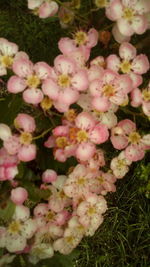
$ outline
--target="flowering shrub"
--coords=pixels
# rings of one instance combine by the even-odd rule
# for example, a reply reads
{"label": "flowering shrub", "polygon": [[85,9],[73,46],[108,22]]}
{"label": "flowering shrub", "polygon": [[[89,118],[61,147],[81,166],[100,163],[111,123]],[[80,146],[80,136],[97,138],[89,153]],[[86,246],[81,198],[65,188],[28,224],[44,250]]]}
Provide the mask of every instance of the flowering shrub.
{"label": "flowering shrub", "polygon": [[[0,152],[0,181],[2,196],[1,201],[5,203],[0,219],[0,248],[3,252],[0,266],[11,263],[17,255],[27,254],[29,263],[36,264],[41,260],[52,258],[57,252],[66,255],[72,252],[85,236],[93,236],[95,232],[103,222],[108,207],[106,195],[117,190],[116,182],[127,174],[133,162],[141,161],[150,148],[150,133],[137,124],[136,117],[140,116],[149,123],[150,113],[150,85],[149,76],[150,63],[147,55],[139,53],[137,47],[128,41],[134,33],[142,34],[148,29],[148,19],[146,15],[150,10],[149,2],[141,1],[126,1],[122,0],[102,1],[95,0],[94,5],[98,8],[105,8],[107,18],[115,22],[112,32],[115,40],[121,43],[114,53],[108,52],[106,57],[99,48],[96,56],[92,54],[102,36],[93,26],[88,30],[79,29],[70,37],[62,37],[58,42],[58,46],[61,53],[54,58],[54,62],[50,64],[43,61],[33,63],[27,53],[19,51],[18,45],[4,38],[0,38],[0,75],[2,79],[2,83],[6,84],[3,101],[10,96],[9,106],[13,100],[17,102],[17,107],[11,108],[12,116],[10,121],[1,117],[0,130],[1,147]],[[80,1],[66,2],[42,0],[28,0],[28,7],[36,15],[43,19],[54,16],[58,12],[62,27],[71,26],[80,7]],[[61,163],[64,168],[60,171],[57,165]],[[66,9],[70,10],[67,21]],[[107,42],[102,43],[107,47],[110,37]],[[109,156],[109,146],[112,152]]]}

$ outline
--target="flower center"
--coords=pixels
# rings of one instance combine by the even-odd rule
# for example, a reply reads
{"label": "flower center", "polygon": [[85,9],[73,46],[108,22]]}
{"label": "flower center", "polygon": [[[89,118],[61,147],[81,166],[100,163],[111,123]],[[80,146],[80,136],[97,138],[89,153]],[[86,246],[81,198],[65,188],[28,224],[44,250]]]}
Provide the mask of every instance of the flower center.
{"label": "flower center", "polygon": [[108,4],[108,0],[95,0],[95,5],[100,8],[108,7],[107,6]]}
{"label": "flower center", "polygon": [[20,136],[20,143],[24,145],[29,145],[32,141],[32,135],[30,133],[26,132],[22,132]]}
{"label": "flower center", "polygon": [[80,185],[85,185],[86,181],[87,180],[83,177],[79,177],[77,180],[77,184]]}
{"label": "flower center", "polygon": [[89,207],[88,211],[87,212],[89,216],[91,216],[95,214],[96,212],[96,211],[95,207]]}
{"label": "flower center", "polygon": [[129,73],[131,69],[131,65],[129,61],[124,60],[120,65],[120,68],[123,73]]}
{"label": "flower center", "polygon": [[69,87],[71,83],[70,77],[66,74],[61,74],[63,75],[59,75],[58,78],[57,83],[58,81],[58,85],[64,88],[67,87]]}
{"label": "flower center", "polygon": [[8,227],[8,232],[12,234],[15,234],[19,232],[21,228],[21,225],[19,221],[14,221],[10,223]]}
{"label": "flower center", "polygon": [[69,109],[68,111],[64,113],[66,119],[71,122],[74,121],[77,115],[75,110],[73,109]]}
{"label": "flower center", "polygon": [[148,102],[149,100],[150,102],[150,90],[144,89],[142,92],[142,96],[144,100]]}
{"label": "flower center", "polygon": [[104,180],[103,176],[99,176],[98,179],[98,180],[101,185],[104,181]]}
{"label": "flower center", "polygon": [[68,142],[67,143],[67,138],[65,137],[60,137],[56,138],[56,144],[58,148],[63,148],[67,146]]}
{"label": "flower center", "polygon": [[131,22],[134,16],[134,10],[131,8],[125,8],[124,10],[123,17],[129,21]]}
{"label": "flower center", "polygon": [[51,211],[47,212],[47,213],[45,217],[46,220],[49,221],[53,220],[55,215],[54,214],[52,211]]}
{"label": "flower center", "polygon": [[51,244],[52,240],[51,235],[48,233],[46,233],[42,235],[40,239],[41,243],[50,244]]}
{"label": "flower center", "polygon": [[78,130],[79,129],[73,127],[69,129],[69,138],[71,141],[76,140],[76,138]]}
{"label": "flower center", "polygon": [[113,96],[115,92],[115,88],[111,85],[107,84],[109,85],[105,85],[103,88],[103,92],[104,96],[109,97]]}
{"label": "flower center", "polygon": [[120,161],[120,158],[117,162],[117,166],[115,166],[119,169],[122,169],[123,168],[127,165],[125,159],[121,159]]}
{"label": "flower center", "polygon": [[51,99],[47,96],[45,97],[44,98],[40,104],[43,110],[49,110],[52,106],[53,103]]}
{"label": "flower center", "polygon": [[88,133],[87,132],[83,130],[79,130],[77,133],[77,141],[80,142],[86,142],[88,139]]}
{"label": "flower center", "polygon": [[66,242],[70,244],[73,244],[75,238],[72,236],[68,236],[66,237],[65,238]]}
{"label": "flower center", "polygon": [[75,33],[75,35],[74,39],[76,44],[79,45],[84,45],[87,41],[87,34],[86,33],[82,31],[79,31]]}
{"label": "flower center", "polygon": [[2,56],[0,60],[2,65],[8,68],[12,66],[13,60],[14,59],[10,56],[6,55],[4,56]]}
{"label": "flower center", "polygon": [[28,75],[27,81],[27,85],[32,88],[37,88],[37,87],[40,83],[40,79],[37,77],[39,76],[33,75],[29,76]]}
{"label": "flower center", "polygon": [[139,136],[139,133],[136,132],[132,132],[132,134],[131,132],[128,139],[130,143],[131,142],[133,144],[138,144],[141,138],[140,134]]}

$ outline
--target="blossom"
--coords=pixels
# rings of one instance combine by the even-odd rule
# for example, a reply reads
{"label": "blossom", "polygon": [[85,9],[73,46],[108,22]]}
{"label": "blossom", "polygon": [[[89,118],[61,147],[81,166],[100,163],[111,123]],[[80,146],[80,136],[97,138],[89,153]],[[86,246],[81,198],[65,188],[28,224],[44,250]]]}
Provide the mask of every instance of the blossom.
{"label": "blossom", "polygon": [[135,88],[131,93],[131,106],[136,107],[140,106],[141,105],[142,105],[142,109],[145,115],[149,117],[150,117],[150,81],[148,85],[148,86],[141,91],[139,88]]}
{"label": "blossom", "polygon": [[53,247],[55,251],[58,251],[63,254],[68,254],[79,244],[83,237],[85,229],[84,228],[80,223],[77,216],[73,216],[69,221],[68,223],[68,227],[65,230],[62,238],[60,238],[55,241],[54,242]]}
{"label": "blossom", "polygon": [[146,149],[148,149],[150,144],[150,135],[145,135],[142,137],[136,130],[136,124],[130,120],[128,119],[126,119],[119,122],[116,127],[112,128],[112,134],[110,139],[114,147],[115,148],[121,150],[121,149],[125,149],[125,157],[130,161],[136,161],[140,160],[144,157]]}
{"label": "blossom", "polygon": [[149,70],[150,66],[147,56],[143,54],[137,55],[137,52],[135,47],[131,44],[127,42],[123,42],[120,46],[119,48],[119,52],[120,58],[116,55],[112,55],[108,56],[106,60],[107,64],[107,68],[117,72],[120,71],[125,74],[128,74],[131,79],[133,83],[133,87],[135,88],[141,84],[142,82],[142,77],[141,75],[145,73]]}
{"label": "blossom", "polygon": [[41,18],[45,18],[53,16],[57,13],[59,7],[57,3],[55,1],[43,0],[28,0],[28,8],[34,11],[32,12],[37,15]]}
{"label": "blossom", "polygon": [[111,160],[110,167],[112,169],[113,173],[117,178],[118,179],[120,179],[124,177],[129,170],[129,166],[131,165],[132,161],[127,159],[125,155],[125,152],[123,151],[116,157],[115,157]]}
{"label": "blossom", "polygon": [[18,174],[18,170],[17,166],[19,162],[18,157],[15,155],[9,155],[7,151],[3,146],[0,150],[0,181],[10,180],[14,179],[14,177]]}
{"label": "blossom", "polygon": [[48,95],[49,98],[53,100],[53,103],[56,109],[61,112],[66,112],[69,108],[70,105],[76,102],[79,97],[79,93],[80,91],[84,91],[87,89],[88,85],[88,78],[86,69],[77,68],[76,63],[74,60],[63,55],[60,55],[55,58],[53,71],[51,77],[45,80],[42,85],[42,89],[45,95]]}
{"label": "blossom", "polygon": [[25,58],[20,58],[15,60],[12,66],[13,71],[16,75],[11,76],[7,84],[7,88],[9,92],[16,94],[20,92],[23,92],[23,98],[25,102],[32,104],[37,104],[41,102],[43,98],[43,94],[42,90],[40,90],[41,83],[47,78],[48,78],[51,72],[51,68],[50,67],[47,63],[43,62],[38,62],[34,65],[29,59]]}
{"label": "blossom", "polygon": [[110,20],[115,21],[116,21],[117,25],[118,28],[121,34],[125,36],[130,36],[134,34],[135,33],[139,34],[143,34],[146,31],[147,27],[147,20],[144,14],[149,11],[149,7],[147,1],[137,0],[131,0],[133,1],[127,0],[112,0],[106,8],[106,15]]}
{"label": "blossom", "polygon": [[0,38],[0,76],[7,74],[7,68],[12,68],[12,66],[16,53],[17,55],[18,50],[18,46],[14,43],[10,42],[6,39],[4,38]]}
{"label": "blossom", "polygon": [[86,200],[81,202],[77,208],[77,214],[79,217],[79,222],[86,228],[85,235],[89,236],[88,235],[92,236],[103,221],[103,219],[102,215],[107,209],[107,205],[106,201],[103,196],[98,196],[95,194],[91,194],[88,196],[87,194]]}
{"label": "blossom", "polygon": [[36,146],[33,144],[31,144],[33,137],[32,138],[32,133],[35,128],[35,123],[33,118],[29,115],[24,114],[20,113],[17,117],[14,123],[18,129],[19,130],[21,131],[20,134],[12,134],[11,131],[10,127],[9,127],[5,124],[0,124],[0,137],[3,141],[3,145],[7,152],[11,155],[15,155],[17,156],[19,160],[27,162],[28,161],[33,160],[36,156]]}
{"label": "blossom", "polygon": [[128,94],[132,89],[132,82],[129,76],[125,74],[121,75],[120,75],[113,71],[106,69],[100,79],[96,79],[91,82],[89,87],[90,93],[92,97],[92,104],[93,108],[99,111],[105,112],[108,111],[112,103],[116,105],[123,105],[128,102]]}
{"label": "blossom", "polygon": [[23,202],[28,198],[28,193],[26,189],[22,187],[18,187],[16,188],[11,190],[11,201],[15,203],[16,205],[20,205],[24,203]]}
{"label": "blossom", "polygon": [[30,239],[33,235],[35,232],[37,227],[35,222],[34,220],[30,218],[30,213],[28,208],[22,205],[17,205],[15,209],[15,211],[13,215],[12,220],[7,227],[2,230],[4,231],[0,233],[1,236],[2,234],[2,239],[0,243],[1,248],[2,247],[6,247],[6,249],[10,252],[15,252],[23,250],[26,247],[27,243],[27,239]]}

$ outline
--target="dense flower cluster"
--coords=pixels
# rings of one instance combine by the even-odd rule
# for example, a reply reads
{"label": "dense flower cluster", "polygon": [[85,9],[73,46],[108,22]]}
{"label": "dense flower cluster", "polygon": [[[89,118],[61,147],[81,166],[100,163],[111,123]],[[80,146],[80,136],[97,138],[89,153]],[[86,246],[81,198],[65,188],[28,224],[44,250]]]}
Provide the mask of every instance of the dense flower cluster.
{"label": "dense flower cluster", "polygon": [[[47,111],[52,110],[61,117],[60,125],[54,126],[48,139],[44,139],[43,144],[57,161],[64,162],[70,157],[74,157],[77,162],[76,166],[72,166],[64,176],[51,169],[46,169],[41,175],[41,183],[38,189],[50,193],[47,197],[34,205],[30,211],[27,204],[30,199],[30,193],[16,177],[19,173],[18,165],[22,162],[29,162],[36,159],[38,149],[37,136],[33,136],[36,132],[36,124],[34,116],[22,112],[18,114],[14,120],[14,124],[9,126],[0,122],[0,138],[3,144],[0,150],[0,181],[10,181],[13,188],[10,192],[10,200],[15,204],[15,210],[11,219],[5,226],[0,225],[0,247],[15,255],[4,254],[0,264],[11,262],[17,253],[28,253],[30,262],[35,264],[42,259],[51,258],[56,250],[63,254],[69,254],[80,242],[84,236],[92,236],[104,220],[104,215],[108,208],[105,196],[108,192],[116,192],[115,181],[124,177],[129,170],[131,163],[143,159],[146,152],[150,147],[150,134],[143,133],[142,129],[138,129],[135,122],[127,118],[120,120],[117,112],[128,105],[135,108],[141,106],[144,116],[150,117],[150,83],[142,89],[143,76],[150,68],[149,60],[145,54],[137,54],[136,48],[126,40],[119,46],[119,55],[112,54],[105,58],[100,55],[90,61],[91,49],[98,44],[98,32],[92,27],[88,32],[80,30],[75,33],[72,39],[68,37],[59,39],[58,46],[62,53],[56,57],[52,66],[44,62],[32,63],[28,55],[23,52],[18,52],[18,46],[0,37],[0,76],[7,74],[7,68],[12,70],[13,74],[8,80],[7,85],[8,92],[14,94],[22,94],[24,102],[35,108],[42,110],[44,114],[48,115]],[[113,31],[118,31],[122,39],[127,39],[134,33],[142,34],[147,28],[147,21],[145,15],[149,10],[149,4],[142,1],[128,1],[120,0],[104,1],[103,6],[101,6],[101,1],[95,0],[96,7],[105,7],[107,18],[117,22]],[[28,0],[28,7],[42,18],[54,15],[58,10],[58,5],[55,1],[39,0]],[[118,151],[117,155],[109,160],[105,156],[105,150],[100,146],[109,143],[111,147]]]}

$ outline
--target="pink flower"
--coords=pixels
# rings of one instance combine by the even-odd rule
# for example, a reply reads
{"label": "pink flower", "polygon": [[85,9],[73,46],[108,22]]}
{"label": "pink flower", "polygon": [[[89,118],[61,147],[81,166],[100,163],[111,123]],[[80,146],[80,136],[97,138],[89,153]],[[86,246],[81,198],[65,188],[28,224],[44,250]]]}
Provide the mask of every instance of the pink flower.
{"label": "pink flower", "polygon": [[[66,112],[69,108],[70,105],[76,102],[79,97],[79,93],[80,91],[84,91],[87,89],[88,85],[88,77],[86,69],[78,69],[75,61],[63,55],[60,55],[55,58],[53,71],[52,72],[51,78],[46,79],[43,83],[42,88],[44,94],[50,96],[48,97],[54,101],[53,103],[56,109],[61,112]],[[61,105],[61,108],[59,108],[59,105]]]}
{"label": "pink flower", "polygon": [[122,151],[118,156],[113,158],[111,161],[110,166],[113,172],[113,173],[117,179],[120,179],[124,177],[129,170],[129,166],[131,165],[132,161],[128,160],[125,155],[124,151]]}
{"label": "pink flower", "polygon": [[8,81],[7,87],[8,91],[15,94],[21,92],[23,92],[23,98],[25,102],[32,104],[37,104],[41,102],[43,98],[43,94],[39,87],[40,87],[42,82],[47,78],[48,78],[51,72],[51,68],[50,67],[47,63],[43,62],[39,62],[34,65],[33,64],[29,59],[25,58],[20,58],[16,60],[15,60],[12,67],[14,72],[16,75],[11,76],[9,80]]}
{"label": "pink flower", "polygon": [[20,205],[24,203],[24,202],[28,197],[28,193],[26,189],[22,187],[18,187],[16,188],[11,190],[11,199],[16,205]]}
{"label": "pink flower", "polygon": [[6,74],[7,74],[7,68],[12,68],[12,66],[15,56],[18,52],[18,46],[14,43],[10,42],[6,39],[4,38],[0,38],[0,76],[2,76]]}
{"label": "pink flower", "polygon": [[18,158],[16,157],[18,156],[13,155],[9,155],[6,149],[5,148],[1,148],[0,151],[0,181],[11,180],[18,174],[18,170],[17,166],[19,162]]}
{"label": "pink flower", "polygon": [[57,173],[53,170],[51,169],[47,169],[42,175],[42,179],[44,183],[50,183],[56,180],[57,178]]}
{"label": "pink flower", "polygon": [[58,5],[55,1],[39,0],[28,0],[28,8],[36,12],[34,13],[36,14],[41,18],[45,18],[50,17],[56,14],[58,10],[59,6]]}
{"label": "pink flower", "polygon": [[148,85],[144,90],[143,88],[142,92],[140,89],[136,88],[131,92],[131,104],[133,107],[137,107],[141,105],[142,105],[142,109],[145,115],[149,117],[150,117],[150,81]]}
{"label": "pink flower", "polygon": [[[0,137],[3,141],[4,148],[5,148],[10,155],[15,155],[17,156],[19,160],[26,162],[35,159],[36,155],[36,146],[33,144],[31,144],[33,137],[32,138],[32,133],[35,128],[35,123],[33,118],[29,115],[24,114],[22,113],[23,114],[18,114],[17,119],[15,122],[17,127],[17,128],[21,128],[29,131],[21,131],[20,135],[18,134],[12,134],[10,129],[7,125],[3,124],[0,124]],[[25,122],[24,124],[23,126],[23,122]]]}
{"label": "pink flower", "polygon": [[106,15],[110,20],[115,21],[116,21],[117,25],[118,28],[121,34],[125,36],[130,36],[134,34],[135,33],[139,34],[143,34],[146,30],[148,25],[146,17],[145,18],[144,13],[148,12],[149,10],[148,4],[144,3],[148,1],[128,0],[112,0],[106,9]]}
{"label": "pink flower", "polygon": [[102,215],[107,209],[107,205],[106,201],[103,196],[98,196],[95,194],[91,194],[88,196],[87,194],[86,200],[81,202],[77,208],[77,214],[79,217],[79,221],[86,229],[85,235],[90,236],[94,235],[95,232],[103,221],[103,219]]}
{"label": "pink flower", "polygon": [[92,100],[91,100],[93,108],[99,111],[104,112],[108,111],[110,109],[111,103],[115,104],[116,105],[124,105],[127,101],[128,103],[128,94],[132,89],[132,82],[128,75],[124,74],[125,75],[120,75],[115,72],[111,70],[105,70],[103,74],[100,79],[96,79],[91,82],[89,87],[91,96],[92,96]]}
{"label": "pink flower", "polygon": [[125,149],[125,157],[130,161],[136,161],[140,160],[144,157],[146,149],[147,149],[150,143],[148,139],[149,139],[149,135],[145,135],[142,137],[136,130],[136,125],[130,120],[127,119],[120,121],[115,128],[112,129],[111,141],[114,147],[115,148],[121,150],[121,149]]}
{"label": "pink flower", "polygon": [[134,46],[127,42],[123,42],[120,46],[119,51],[120,59],[118,56],[114,55],[109,55],[106,61],[107,63],[107,67],[112,70],[117,72],[120,71],[125,74],[128,74],[130,77],[133,83],[133,86],[134,88],[138,86],[142,83],[142,77],[141,75],[145,73],[149,70],[150,66],[147,56],[143,54],[137,55],[136,54],[136,49]]}

